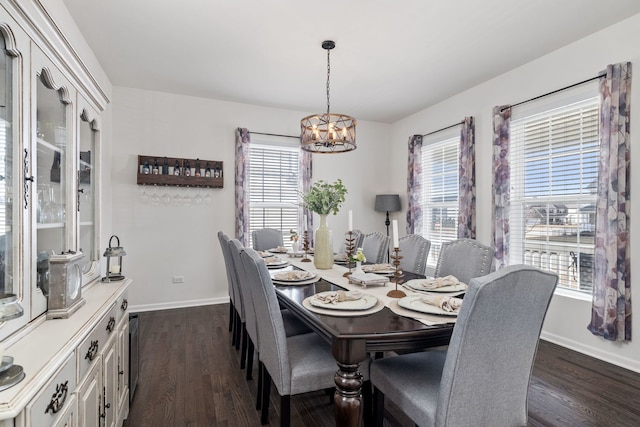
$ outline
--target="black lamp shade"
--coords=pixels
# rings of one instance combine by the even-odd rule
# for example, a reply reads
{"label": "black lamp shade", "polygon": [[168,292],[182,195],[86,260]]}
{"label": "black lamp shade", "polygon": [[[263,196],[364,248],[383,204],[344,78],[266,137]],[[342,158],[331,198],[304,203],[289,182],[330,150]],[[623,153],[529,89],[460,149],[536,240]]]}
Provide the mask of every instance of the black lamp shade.
{"label": "black lamp shade", "polygon": [[375,206],[375,211],[382,212],[395,212],[401,210],[400,196],[396,194],[382,194],[380,195],[376,195]]}

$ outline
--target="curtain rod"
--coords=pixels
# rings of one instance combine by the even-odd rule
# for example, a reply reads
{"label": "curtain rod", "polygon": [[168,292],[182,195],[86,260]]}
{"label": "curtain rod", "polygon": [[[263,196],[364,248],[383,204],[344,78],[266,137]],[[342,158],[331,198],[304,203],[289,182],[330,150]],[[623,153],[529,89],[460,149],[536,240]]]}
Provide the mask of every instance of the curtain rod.
{"label": "curtain rod", "polygon": [[594,77],[572,84],[535,97],[504,107],[500,109],[501,112],[513,107],[521,105],[544,97],[566,90],[589,82],[595,80],[599,79],[607,75],[605,73],[601,73]]}
{"label": "curtain rod", "polygon": [[456,123],[451,125],[431,132],[423,135],[421,136],[424,137],[446,130],[452,128],[456,126],[462,125],[465,122],[463,121]]}
{"label": "curtain rod", "polygon": [[285,137],[290,138],[300,139],[300,136],[295,136],[278,134],[268,133],[257,132],[249,131],[249,134],[253,134],[269,136]]}

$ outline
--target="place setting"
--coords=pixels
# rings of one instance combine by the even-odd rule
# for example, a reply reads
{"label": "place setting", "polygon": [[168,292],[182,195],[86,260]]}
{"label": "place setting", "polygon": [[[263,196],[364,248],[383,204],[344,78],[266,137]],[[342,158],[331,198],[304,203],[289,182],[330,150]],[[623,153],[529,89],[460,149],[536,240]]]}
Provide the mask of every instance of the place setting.
{"label": "place setting", "polygon": [[303,306],[313,312],[333,316],[362,316],[378,312],[384,308],[384,303],[374,296],[360,291],[347,291],[340,290],[336,291],[330,291],[320,292],[303,300]]}
{"label": "place setting", "polygon": [[410,317],[429,325],[449,323],[455,323],[460,309],[464,300],[455,296],[445,295],[426,295],[410,295],[390,302],[389,307],[394,313],[407,317]]}
{"label": "place setting", "polygon": [[392,265],[388,263],[382,263],[378,264],[368,264],[362,266],[362,270],[366,273],[373,273],[387,276],[392,275],[396,272],[396,268]]}
{"label": "place setting", "polygon": [[275,285],[297,285],[297,286],[310,284],[318,282],[320,280],[320,276],[314,272],[310,272],[301,270],[289,270],[285,271],[280,271],[271,273],[272,281]]}
{"label": "place setting", "polygon": [[272,256],[264,258],[263,258],[268,269],[277,269],[282,268],[288,265],[289,265],[289,261],[283,259],[276,256]]}
{"label": "place setting", "polygon": [[404,287],[417,292],[442,293],[459,295],[463,294],[467,289],[466,283],[460,282],[455,276],[449,275],[447,276],[434,278],[416,279],[409,280],[403,284]]}

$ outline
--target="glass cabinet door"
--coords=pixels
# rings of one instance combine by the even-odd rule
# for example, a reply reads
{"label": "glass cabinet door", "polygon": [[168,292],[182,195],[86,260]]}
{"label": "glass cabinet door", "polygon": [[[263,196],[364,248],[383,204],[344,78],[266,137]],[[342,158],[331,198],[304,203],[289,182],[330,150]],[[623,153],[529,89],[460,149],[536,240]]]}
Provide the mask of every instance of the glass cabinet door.
{"label": "glass cabinet door", "polygon": [[36,97],[37,101],[36,117],[37,151],[36,155],[37,175],[37,200],[36,211],[37,233],[37,246],[38,258],[47,253],[59,254],[70,249],[67,239],[66,215],[74,213],[67,212],[66,193],[68,185],[67,166],[69,150],[69,135],[67,121],[67,105],[63,101],[61,93],[50,87],[46,82],[46,77],[44,73],[37,77]]}
{"label": "glass cabinet door", "polygon": [[78,198],[77,202],[79,214],[79,249],[85,254],[83,272],[85,275],[91,272],[92,268],[97,267],[97,263],[99,256],[96,244],[96,229],[95,225],[96,209],[96,187],[95,164],[97,160],[96,153],[96,149],[98,132],[94,128],[95,122],[89,120],[85,112],[80,117],[79,128],[78,189]]}
{"label": "glass cabinet door", "polygon": [[18,226],[14,225],[13,217],[17,218],[20,213],[20,197],[15,197],[16,183],[20,178],[20,158],[14,159],[14,138],[16,131],[13,97],[14,82],[12,57],[7,54],[4,36],[0,32],[0,293],[20,293],[21,289],[14,289],[14,257],[18,254],[14,254],[14,249],[19,247],[13,243],[19,236]]}

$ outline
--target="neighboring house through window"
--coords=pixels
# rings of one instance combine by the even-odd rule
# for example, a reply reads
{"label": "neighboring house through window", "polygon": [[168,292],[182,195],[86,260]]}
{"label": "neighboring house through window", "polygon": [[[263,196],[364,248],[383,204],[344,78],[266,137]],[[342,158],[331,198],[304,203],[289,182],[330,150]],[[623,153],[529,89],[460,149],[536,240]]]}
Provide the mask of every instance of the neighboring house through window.
{"label": "neighboring house through window", "polygon": [[512,112],[510,160],[511,178],[510,211],[510,264],[526,263],[559,274],[559,287],[591,293],[593,284],[595,210],[597,187],[599,148],[598,118],[599,102],[597,87],[594,82],[593,90],[582,88],[578,94],[564,94],[528,107],[526,111],[515,107]]}

